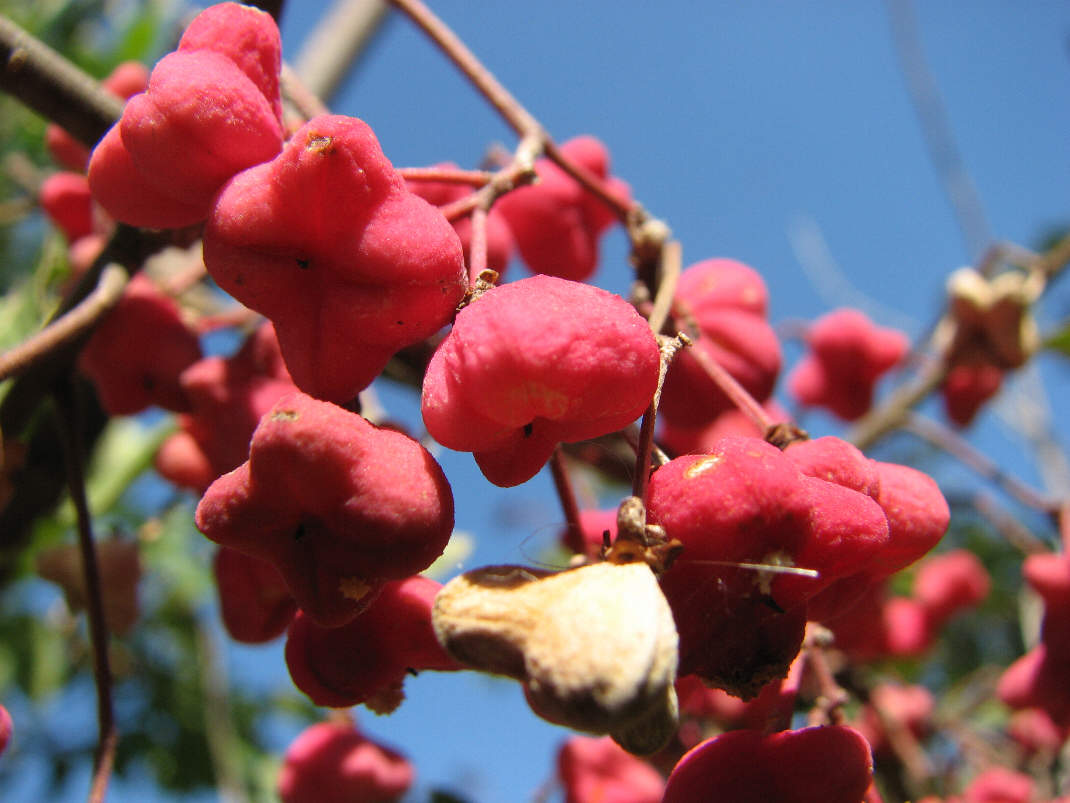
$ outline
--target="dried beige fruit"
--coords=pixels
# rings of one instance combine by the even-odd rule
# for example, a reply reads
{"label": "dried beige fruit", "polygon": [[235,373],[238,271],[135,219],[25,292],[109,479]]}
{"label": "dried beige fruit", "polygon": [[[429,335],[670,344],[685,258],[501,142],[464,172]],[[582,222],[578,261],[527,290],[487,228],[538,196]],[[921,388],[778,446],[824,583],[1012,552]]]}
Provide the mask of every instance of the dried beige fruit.
{"label": "dried beige fruit", "polygon": [[651,569],[643,562],[619,564],[599,563],[551,574],[513,566],[482,567],[454,579],[438,593],[431,616],[438,640],[456,660],[474,669],[520,679],[533,712],[550,721],[590,733],[608,733],[628,751],[646,755],[663,747],[677,727],[677,703],[674,686],[677,662],[677,635],[671,612]]}

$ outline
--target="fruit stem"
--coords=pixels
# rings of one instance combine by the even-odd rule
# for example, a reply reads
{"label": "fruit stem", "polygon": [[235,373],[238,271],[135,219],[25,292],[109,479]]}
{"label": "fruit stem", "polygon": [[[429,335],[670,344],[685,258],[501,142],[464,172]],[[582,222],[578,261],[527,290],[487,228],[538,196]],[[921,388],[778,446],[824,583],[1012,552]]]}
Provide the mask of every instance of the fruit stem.
{"label": "fruit stem", "polygon": [[61,383],[54,394],[57,424],[63,448],[69,493],[76,512],[78,536],[86,591],[89,628],[92,645],[96,691],[99,738],[95,756],[89,803],[98,803],[104,799],[113,765],[118,739],[112,700],[112,678],[108,653],[108,631],[104,615],[100,577],[92,527],[92,522],[86,495],[83,462],[82,428],[75,401],[76,388],[71,381]]}

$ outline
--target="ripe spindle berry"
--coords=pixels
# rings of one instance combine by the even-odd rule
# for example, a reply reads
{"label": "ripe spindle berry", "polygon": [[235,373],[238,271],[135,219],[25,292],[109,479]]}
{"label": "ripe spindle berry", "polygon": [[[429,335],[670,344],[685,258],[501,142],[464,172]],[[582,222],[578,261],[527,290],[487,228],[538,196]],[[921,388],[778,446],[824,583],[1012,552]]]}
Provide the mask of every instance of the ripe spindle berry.
{"label": "ripe spindle berry", "polygon": [[869,746],[859,732],[845,726],[828,726],[766,734],[756,730],[735,730],[705,741],[687,753],[675,767],[666,784],[664,803],[844,803],[860,803],[872,779],[873,767]]}
{"label": "ripe spindle berry", "polygon": [[435,596],[442,586],[419,575],[402,580],[386,583],[367,609],[347,624],[336,627],[322,627],[300,612],[290,626],[285,649],[286,662],[295,685],[318,705],[341,707],[364,704],[379,713],[387,713],[395,709],[403,699],[403,682],[408,675],[421,670],[449,671],[462,668],[440,645],[432,628],[431,611]]}
{"label": "ripe spindle berry", "polygon": [[178,412],[189,410],[190,403],[179,381],[180,373],[202,357],[198,337],[183,321],[176,303],[161,292],[147,276],[138,273],[127,285],[119,302],[97,326],[79,357],[79,369],[92,380],[104,407],[111,415],[131,415],[154,405]]}
{"label": "ripe spindle berry", "polygon": [[311,396],[345,404],[370,383],[399,349],[428,337],[449,322],[468,285],[458,234],[438,210],[407,190],[403,180],[383,154],[371,128],[355,117],[317,116],[296,131],[278,158],[236,175],[218,194],[204,233],[204,260],[209,273],[224,290],[273,321],[285,361],[296,385]]}
{"label": "ripe spindle berry", "polygon": [[825,407],[844,420],[851,421],[861,417],[872,405],[874,387],[879,378],[903,359],[910,345],[905,335],[895,330],[876,326],[861,311],[845,308],[836,310],[814,322],[807,335],[809,351],[795,367],[787,380],[792,395],[804,405]]}
{"label": "ripe spindle berry", "polygon": [[350,724],[332,721],[319,723],[306,728],[287,749],[278,778],[278,790],[282,803],[386,803],[400,799],[412,784],[414,775],[413,767],[399,752],[371,741]]}
{"label": "ripe spindle berry", "polygon": [[283,143],[280,94],[281,46],[278,29],[270,15],[253,7],[230,2],[213,5],[191,21],[174,52],[164,57],[152,70],[147,90],[129,99],[121,117],[95,148],[89,166],[89,179],[95,197],[114,219],[131,225],[158,228],[183,227],[205,219],[217,190],[237,172],[275,157]]}
{"label": "ripe spindle berry", "polygon": [[[486,216],[486,268],[496,271],[500,276],[504,274],[515,246],[513,237],[508,225],[498,208],[494,207]],[[409,190],[435,206],[442,207],[465,197],[474,191],[472,187],[463,184],[445,181],[409,180],[407,184]],[[472,221],[470,215],[451,222],[461,241],[466,265],[471,266],[470,252],[472,235]],[[442,169],[458,169],[454,163],[446,162],[433,166]],[[474,282],[479,277],[470,274],[470,281]]]}
{"label": "ripe spindle berry", "polygon": [[[766,320],[767,292],[761,276],[747,265],[730,259],[710,259],[692,265],[681,274],[674,302],[677,318],[698,328],[698,336],[691,349],[700,351],[705,358],[719,364],[759,402],[767,400],[772,392],[781,364],[779,340]],[[685,349],[674,360],[667,374],[659,411],[668,425],[692,429],[704,426],[725,410],[734,409],[734,404],[718,387],[698,358]]]}
{"label": "ripe spindle berry", "polygon": [[452,329],[433,355],[423,383],[422,415],[429,434],[445,447],[472,452],[485,477],[500,487],[515,486],[533,477],[550,457],[557,443],[579,441],[616,431],[637,419],[649,404],[657,384],[659,357],[657,342],[645,321],[620,297],[591,286],[550,276],[536,276],[492,289],[461,310]]}
{"label": "ripe spindle berry", "polygon": [[567,740],[558,751],[557,760],[558,775],[565,792],[565,803],[590,803],[595,800],[601,803],[660,803],[665,783],[660,774],[649,764],[626,752],[609,737],[596,738],[575,736]]}
{"label": "ripe spindle berry", "polygon": [[179,382],[190,404],[189,412],[178,415],[179,430],[166,439],[155,456],[155,467],[161,475],[177,485],[203,493],[216,478],[237,467],[248,458],[250,439],[261,419],[280,397],[296,390],[283,362],[273,327],[268,321],[259,327],[236,354],[227,359],[216,356],[204,358],[182,372]]}
{"label": "ripe spindle berry", "polygon": [[296,392],[280,398],[254,432],[247,462],[216,480],[205,493],[196,510],[196,526],[212,540],[274,564],[302,610],[322,626],[338,626],[352,619],[370,602],[384,582],[406,577],[427,567],[444,549],[453,528],[453,497],[445,476],[430,454],[414,440],[396,431],[376,428],[361,417],[336,406]]}
{"label": "ripe spindle berry", "polygon": [[228,633],[236,641],[252,644],[268,642],[285,632],[297,611],[297,607],[280,574],[270,563],[226,547],[219,547],[213,561],[213,572],[219,597],[221,618]]}
{"label": "ripe spindle berry", "polygon": [[[537,183],[517,189],[500,198],[493,208],[505,218],[524,262],[532,272],[578,281],[587,280],[598,266],[600,235],[615,219],[612,212],[597,198],[588,192],[551,160],[544,158],[536,161]],[[622,202],[630,201],[630,189],[625,182],[609,176],[609,157],[604,145],[592,136],[580,136],[562,144],[559,150],[563,156],[579,165],[604,182],[605,188]]]}

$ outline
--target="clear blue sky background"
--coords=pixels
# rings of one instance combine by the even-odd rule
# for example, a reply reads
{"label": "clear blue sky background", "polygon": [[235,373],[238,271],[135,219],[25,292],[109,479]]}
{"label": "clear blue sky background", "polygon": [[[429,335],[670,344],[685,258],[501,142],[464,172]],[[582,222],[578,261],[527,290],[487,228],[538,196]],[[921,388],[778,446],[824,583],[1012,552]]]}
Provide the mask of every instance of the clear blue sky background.
{"label": "clear blue sky background", "polygon": [[[967,252],[931,163],[893,49],[887,6],[877,0],[807,3],[666,0],[662,2],[432,0],[432,6],[559,141],[591,132],[609,145],[615,170],[651,212],[667,221],[684,246],[685,264],[716,255],[743,259],[763,273],[771,291],[771,319],[812,318],[840,305],[863,303],[876,321],[917,332],[939,311],[946,274],[976,256]],[[1069,223],[1070,151],[1070,6],[1064,2],[926,1],[916,9],[925,50],[965,164],[977,184],[994,236],[1032,246],[1050,226]],[[569,734],[530,715],[516,684],[470,675],[425,675],[409,682],[407,702],[388,719],[357,710],[362,728],[410,754],[418,770],[417,799],[432,785],[449,787],[480,803],[526,800],[552,774],[555,749]],[[513,146],[514,137],[436,49],[406,19],[390,18],[332,108],[362,118],[375,129],[389,158],[399,167],[449,160],[474,166],[492,142]],[[551,540],[562,517],[545,473],[519,489],[499,490],[481,478],[469,454],[441,454],[457,500],[457,527],[475,535],[480,547],[466,567],[493,562],[524,563]],[[271,689],[289,684],[279,645],[231,651],[235,681]],[[1035,480],[1018,438],[987,413],[981,421],[981,443],[991,454]],[[818,226],[841,273],[805,271],[791,245],[791,231]],[[291,60],[327,2],[290,0],[283,21],[284,46]],[[618,232],[608,238],[597,283],[617,292],[628,291],[625,237]],[[415,398],[386,387],[381,392],[391,411],[415,421]],[[280,752],[296,733],[296,724],[282,719],[269,732]],[[1044,363],[1057,391],[1065,407],[1066,364]],[[815,435],[839,431],[832,420],[816,414],[806,420]],[[113,800],[143,800],[144,786],[118,785]],[[1065,295],[1045,310],[1047,324],[1067,315]],[[515,262],[509,278],[526,275]]]}

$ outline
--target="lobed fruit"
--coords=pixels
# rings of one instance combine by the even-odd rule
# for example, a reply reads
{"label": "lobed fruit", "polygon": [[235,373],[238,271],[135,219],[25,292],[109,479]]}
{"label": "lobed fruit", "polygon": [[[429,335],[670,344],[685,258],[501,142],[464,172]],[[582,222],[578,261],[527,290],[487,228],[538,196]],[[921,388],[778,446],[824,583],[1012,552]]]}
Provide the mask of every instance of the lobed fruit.
{"label": "lobed fruit", "polygon": [[790,392],[804,405],[825,407],[844,420],[851,421],[861,417],[872,405],[875,385],[879,378],[902,360],[910,346],[906,336],[898,331],[876,326],[861,311],[846,308],[833,311],[812,323],[807,338],[809,350],[787,379]]}
{"label": "lobed fruit", "polygon": [[276,159],[239,173],[220,191],[204,231],[204,259],[209,273],[224,290],[273,321],[288,369],[296,385],[309,395],[345,404],[372,381],[398,349],[428,337],[449,322],[468,285],[458,235],[438,210],[406,189],[404,182],[383,154],[371,128],[356,118],[326,115],[312,119],[296,132]]}
{"label": "lobed fruit", "polygon": [[321,722],[306,728],[287,749],[278,778],[278,792],[283,803],[386,803],[400,799],[412,784],[414,775],[413,767],[399,752],[371,741],[351,725],[340,722]]}
{"label": "lobed fruit", "polygon": [[492,483],[504,487],[515,486],[533,477],[549,458],[557,443],[584,440],[618,430],[637,419],[649,405],[657,383],[659,356],[657,342],[645,321],[624,299],[592,286],[548,276],[536,276],[492,289],[458,313],[455,324],[430,361],[423,383],[422,415],[429,434],[447,448],[473,452],[482,472]]}
{"label": "lobed fruit", "polygon": [[431,625],[431,608],[441,585],[426,578],[416,576],[386,583],[367,609],[347,624],[336,627],[321,627],[305,614],[299,612],[290,627],[285,648],[286,662],[295,685],[317,705],[344,707],[365,703],[379,713],[391,712],[403,699],[402,685],[405,677],[420,670],[448,671],[461,668],[439,645]]}
{"label": "lobed fruit", "polygon": [[79,369],[93,381],[102,405],[111,415],[131,415],[154,405],[178,412],[190,409],[190,402],[179,380],[180,374],[202,356],[197,335],[186,326],[174,301],[157,289],[148,277],[138,274],[130,281],[118,303],[97,326],[79,356]]}
{"label": "lobed fruit", "polygon": [[350,620],[368,605],[384,582],[403,578],[426,568],[443,551],[453,527],[453,497],[445,476],[430,454],[414,440],[396,431],[376,428],[361,417],[336,406],[296,392],[280,398],[254,431],[247,462],[216,480],[205,493],[196,510],[197,527],[212,540],[274,564],[303,612],[324,626],[338,626]]}
{"label": "lobed fruit", "polygon": [[[494,208],[507,222],[523,260],[532,272],[578,281],[588,279],[598,266],[599,239],[604,230],[615,221],[613,213],[598,199],[582,188],[575,180],[549,159],[541,159],[536,162],[537,183],[517,189],[499,199]],[[558,148],[563,156],[584,168],[595,177],[602,180],[606,189],[623,202],[630,201],[630,188],[621,180],[609,176],[609,155],[603,144],[593,137],[581,136],[564,143]]]}
{"label": "lobed fruit", "polygon": [[95,197],[114,219],[131,225],[155,228],[183,227],[205,219],[217,190],[237,172],[275,157],[283,142],[280,93],[281,47],[278,30],[270,14],[249,6],[229,2],[213,5],[194,18],[182,36],[177,51],[166,56],[153,68],[146,91],[129,99],[122,116],[95,148],[89,165],[89,180]]}

